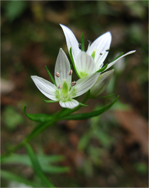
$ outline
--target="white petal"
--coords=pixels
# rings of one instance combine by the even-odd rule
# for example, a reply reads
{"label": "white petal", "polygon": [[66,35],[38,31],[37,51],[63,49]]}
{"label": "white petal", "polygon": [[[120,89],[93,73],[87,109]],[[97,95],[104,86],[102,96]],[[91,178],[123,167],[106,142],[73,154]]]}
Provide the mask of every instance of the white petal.
{"label": "white petal", "polygon": [[70,48],[72,48],[72,52],[74,59],[75,62],[76,58],[81,50],[79,48],[79,44],[75,36],[71,30],[67,27],[61,24],[59,25],[62,27],[66,40],[68,51],[69,52],[70,52]]}
{"label": "white petal", "polygon": [[[102,64],[106,58],[108,54],[108,51],[105,50],[109,50],[112,39],[111,33],[109,32],[107,32],[97,38],[89,47],[87,51],[87,52],[90,56],[93,52],[94,51],[96,51],[95,57],[94,61],[98,63],[98,64]],[[101,52],[104,55],[100,55]],[[99,58],[100,56],[100,60]]]}
{"label": "white petal", "polygon": [[96,66],[92,57],[85,52],[80,52],[77,58],[76,65],[77,70],[81,78],[82,76],[81,77],[80,72],[86,73],[88,75],[92,74],[96,72]]}
{"label": "white petal", "polygon": [[53,100],[57,100],[55,96],[55,92],[57,88],[56,87],[55,85],[48,81],[40,77],[36,76],[31,76],[32,79],[37,87],[40,91],[42,93],[48,98]]}
{"label": "white petal", "polygon": [[76,82],[76,85],[72,87],[72,89],[75,88],[76,90],[76,96],[73,97],[75,97],[79,96],[83,94],[89,90],[95,83],[100,73],[95,73],[89,76],[84,77],[80,79]]}
{"label": "white petal", "polygon": [[104,73],[99,76],[96,82],[90,90],[90,94],[92,97],[96,97],[102,93],[106,88],[110,81],[113,74],[114,70],[109,70],[111,71],[108,71]]}
{"label": "white petal", "polygon": [[105,70],[109,69],[110,67],[114,65],[117,61],[126,56],[135,52],[137,51],[135,50],[128,52],[120,57],[114,61],[108,64],[107,68]]}
{"label": "white petal", "polygon": [[68,74],[70,73],[69,72],[71,69],[69,61],[66,55],[62,49],[60,47],[59,53],[57,57],[55,68],[55,73],[57,72],[61,75],[58,77],[55,75],[55,79],[57,86],[62,85],[64,80],[65,79],[68,84],[68,85],[70,89],[71,84],[71,80],[72,76]]}
{"label": "white petal", "polygon": [[79,102],[73,99],[70,101],[65,101],[67,102],[60,101],[59,103],[63,108],[67,108],[71,109],[74,108],[79,105]]}

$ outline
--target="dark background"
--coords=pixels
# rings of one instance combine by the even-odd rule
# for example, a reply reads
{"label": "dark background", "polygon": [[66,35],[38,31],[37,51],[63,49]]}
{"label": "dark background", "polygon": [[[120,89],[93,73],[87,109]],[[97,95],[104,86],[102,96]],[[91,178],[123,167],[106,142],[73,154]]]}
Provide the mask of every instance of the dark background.
{"label": "dark background", "polygon": [[[22,141],[25,136],[29,134],[37,124],[27,119],[23,113],[22,108],[26,104],[28,113],[44,113],[51,114],[61,109],[58,103],[50,104],[43,102],[44,97],[35,86],[30,77],[32,75],[37,75],[49,80],[45,67],[46,64],[53,75],[56,58],[60,47],[68,54],[64,35],[59,23],[66,25],[73,31],[79,41],[83,31],[86,47],[88,43],[87,40],[93,41],[104,32],[109,31],[112,33],[112,42],[110,52],[105,62],[108,63],[113,60],[116,56],[122,52],[126,53],[131,50],[136,50],[136,53],[125,57],[114,66],[115,71],[112,79],[104,95],[115,93],[115,96],[120,95],[119,101],[109,110],[101,116],[84,121],[61,121],[39,135],[30,142],[36,153],[42,150],[46,155],[61,154],[66,157],[65,161],[60,165],[65,166],[69,166],[71,169],[69,173],[59,174],[48,174],[53,184],[59,187],[147,187],[148,175],[147,177],[148,139],[148,129],[147,125],[148,109],[147,105],[148,93],[148,82],[147,78],[148,70],[148,55],[147,51],[148,31],[147,29],[148,25],[147,15],[148,11],[148,1],[1,1],[1,8],[2,13],[1,24],[1,45],[2,49],[1,54],[1,85],[2,143],[2,153],[12,146],[17,144]],[[87,101],[88,107],[84,107],[79,111],[84,112],[90,111],[96,107],[102,107],[113,101],[113,98],[102,98]],[[27,178],[31,177],[33,173],[32,169],[26,170],[25,167],[21,169],[21,174]],[[27,153],[23,147],[17,152],[21,154]],[[21,167],[15,166],[15,172],[19,173]],[[2,183],[6,186],[7,182],[3,179]],[[14,170],[10,165],[9,170]]]}

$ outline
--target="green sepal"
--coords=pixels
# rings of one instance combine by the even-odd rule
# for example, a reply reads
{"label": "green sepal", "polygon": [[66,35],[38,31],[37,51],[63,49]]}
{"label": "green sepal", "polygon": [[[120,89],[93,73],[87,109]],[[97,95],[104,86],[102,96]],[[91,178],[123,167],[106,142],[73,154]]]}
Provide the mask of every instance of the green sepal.
{"label": "green sepal", "polygon": [[44,114],[30,114],[26,113],[26,106],[24,106],[23,109],[24,114],[31,120],[33,121],[42,122],[47,122],[52,120],[53,116],[52,115]]}
{"label": "green sepal", "polygon": [[79,101],[79,105],[82,106],[86,106],[87,107],[89,105],[84,104],[80,102]]}
{"label": "green sepal", "polygon": [[121,54],[116,57],[112,62],[116,60],[124,54],[122,51]]}
{"label": "green sepal", "polygon": [[56,83],[48,68],[47,67],[46,65],[45,67],[50,78],[52,82],[56,85]]}
{"label": "green sepal", "polygon": [[119,96],[117,96],[117,98],[111,103],[105,107],[101,109],[92,111],[93,112],[83,113],[73,114],[63,118],[66,120],[84,120],[92,117],[97,116],[103,113],[113,106],[114,103],[118,100]]}
{"label": "green sepal", "polygon": [[55,103],[60,101],[49,100],[45,100],[43,99],[44,102],[49,103]]}
{"label": "green sepal", "polygon": [[84,42],[84,34],[82,32],[81,41],[81,50],[84,51],[85,51]]}
{"label": "green sepal", "polygon": [[108,64],[107,64],[102,68],[97,71],[98,72],[102,72],[107,68]]}
{"label": "green sepal", "polygon": [[80,78],[80,76],[77,71],[74,61],[72,53],[72,46],[70,49],[70,58],[72,62],[73,66],[78,77]]}

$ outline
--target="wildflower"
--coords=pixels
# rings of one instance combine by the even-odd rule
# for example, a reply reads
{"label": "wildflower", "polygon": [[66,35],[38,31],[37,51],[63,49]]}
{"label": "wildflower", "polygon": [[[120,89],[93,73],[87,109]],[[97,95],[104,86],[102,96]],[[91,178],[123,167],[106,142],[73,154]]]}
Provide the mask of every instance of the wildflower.
{"label": "wildflower", "polygon": [[[109,52],[112,37],[110,32],[107,32],[97,38],[92,44],[89,42],[88,48],[86,52],[85,53],[84,48],[83,46],[81,51],[80,47],[81,47],[72,31],[67,27],[61,24],[60,25],[62,28],[66,39],[67,47],[70,54],[70,49],[72,50],[72,54],[75,68],[77,73],[80,78],[94,73],[102,68],[104,64],[104,62]],[[131,51],[130,51],[108,64],[104,71],[108,69],[112,66],[119,60],[123,57],[127,55],[131,54],[135,52],[135,50]]]}
{"label": "wildflower", "polygon": [[59,52],[56,62],[55,69],[55,81],[56,85],[55,85],[48,81],[40,77],[36,76],[31,76],[32,79],[37,87],[40,91],[42,93],[48,98],[52,100],[52,101],[59,102],[60,105],[65,108],[69,108],[71,109],[79,105],[79,102],[72,98],[75,98],[85,93],[86,92],[93,86],[97,79],[99,75],[99,73],[96,73],[86,77],[82,78],[75,82],[71,82],[72,80],[72,71],[70,67],[70,64],[66,55],[62,49],[60,49]]}

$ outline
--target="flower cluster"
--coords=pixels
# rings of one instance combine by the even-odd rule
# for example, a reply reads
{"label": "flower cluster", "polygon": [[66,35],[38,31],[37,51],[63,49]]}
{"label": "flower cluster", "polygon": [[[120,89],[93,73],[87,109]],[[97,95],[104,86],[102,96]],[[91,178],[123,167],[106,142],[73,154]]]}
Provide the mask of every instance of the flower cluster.
{"label": "flower cluster", "polygon": [[[110,32],[107,32],[99,37],[91,44],[89,42],[88,48],[86,52],[84,50],[83,41],[81,47],[75,36],[69,28],[61,24],[60,25],[63,30],[66,40],[68,51],[70,55],[75,70],[79,78],[77,81],[72,81],[72,75],[73,71],[71,69],[69,61],[64,51],[60,48],[58,56],[56,61],[55,68],[55,81],[56,82],[52,83],[40,77],[36,76],[30,76],[39,90],[48,98],[52,100],[52,102],[58,102],[64,108],[68,108],[72,109],[79,105],[78,101],[73,99],[85,93],[90,89],[90,97],[96,97],[103,92],[106,88],[113,74],[114,70],[106,71],[108,69],[115,64],[118,60],[127,55],[131,54],[135,52],[135,50],[129,52],[123,55],[122,55],[112,62],[105,66],[104,67],[104,62],[109,52],[112,37]],[[102,73],[103,71],[107,72]]]}

